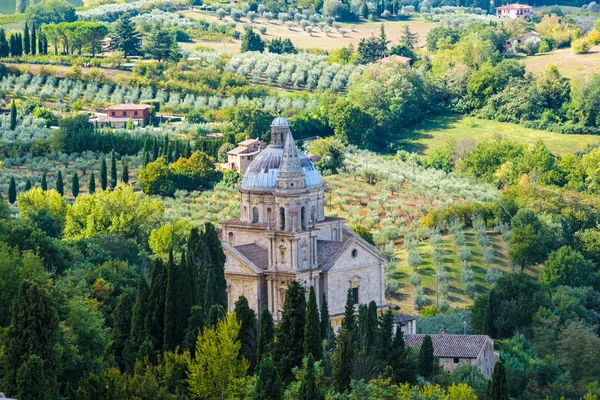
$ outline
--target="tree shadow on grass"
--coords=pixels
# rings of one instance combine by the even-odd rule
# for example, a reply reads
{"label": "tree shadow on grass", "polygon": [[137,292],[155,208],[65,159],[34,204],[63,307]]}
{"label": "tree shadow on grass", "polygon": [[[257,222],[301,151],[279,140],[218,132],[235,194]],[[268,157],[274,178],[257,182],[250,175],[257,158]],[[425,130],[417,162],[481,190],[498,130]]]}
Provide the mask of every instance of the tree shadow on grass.
{"label": "tree shadow on grass", "polygon": [[420,154],[423,154],[427,147],[421,143],[416,142],[422,139],[431,139],[433,136],[425,131],[433,131],[446,129],[462,117],[451,114],[443,114],[445,115],[427,116],[425,117],[424,121],[406,128],[399,128],[399,130],[393,133],[398,137],[397,143],[402,149],[411,152],[416,152]]}

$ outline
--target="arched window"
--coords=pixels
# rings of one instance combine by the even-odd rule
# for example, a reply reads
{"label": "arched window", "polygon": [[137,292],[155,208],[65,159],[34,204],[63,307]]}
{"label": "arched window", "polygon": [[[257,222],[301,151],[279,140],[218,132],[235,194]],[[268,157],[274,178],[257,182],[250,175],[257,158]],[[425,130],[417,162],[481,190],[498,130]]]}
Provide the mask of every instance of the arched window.
{"label": "arched window", "polygon": [[301,226],[302,230],[306,230],[307,228],[306,218],[305,207],[301,207]]}
{"label": "arched window", "polygon": [[259,221],[259,212],[257,207],[253,207],[252,212],[252,223],[258,223]]}
{"label": "arched window", "polygon": [[282,207],[281,206],[279,213],[279,229],[281,230],[285,230],[285,209]]}
{"label": "arched window", "polygon": [[247,208],[245,205],[243,208],[243,212],[242,219],[245,219],[247,216]]}
{"label": "arched window", "polygon": [[233,232],[229,232],[228,237],[228,243],[233,246],[234,246],[234,236]]}

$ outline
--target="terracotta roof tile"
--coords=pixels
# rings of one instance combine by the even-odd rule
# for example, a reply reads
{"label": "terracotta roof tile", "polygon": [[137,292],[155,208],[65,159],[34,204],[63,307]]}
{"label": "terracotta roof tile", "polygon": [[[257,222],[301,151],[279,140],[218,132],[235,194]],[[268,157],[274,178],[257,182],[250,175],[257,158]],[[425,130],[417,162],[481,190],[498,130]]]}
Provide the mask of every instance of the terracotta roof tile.
{"label": "terracotta roof tile", "polygon": [[[434,349],[434,356],[441,358],[452,358],[456,357],[463,358],[477,358],[485,344],[492,339],[486,335],[468,335],[446,334],[441,335],[428,335],[431,337]],[[405,342],[412,347],[421,346],[423,339],[426,335],[423,334],[405,335]]]}
{"label": "terracotta roof tile", "polygon": [[255,244],[247,244],[245,245],[235,246],[235,249],[239,251],[242,255],[248,259],[258,267],[262,269],[268,269],[268,251],[264,248],[259,245]]}
{"label": "terracotta roof tile", "polygon": [[117,104],[107,108],[107,110],[143,110],[148,109],[152,106],[145,104]]}

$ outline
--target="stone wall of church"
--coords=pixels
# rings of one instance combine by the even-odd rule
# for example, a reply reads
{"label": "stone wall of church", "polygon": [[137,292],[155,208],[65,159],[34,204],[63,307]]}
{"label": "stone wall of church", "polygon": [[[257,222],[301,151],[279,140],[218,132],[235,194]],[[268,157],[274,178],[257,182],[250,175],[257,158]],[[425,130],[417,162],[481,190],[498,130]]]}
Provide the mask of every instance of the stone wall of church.
{"label": "stone wall of church", "polygon": [[250,307],[256,310],[260,310],[265,301],[262,297],[262,293],[263,291],[260,277],[256,277],[236,275],[226,273],[226,278],[228,285],[228,308],[230,312],[234,309],[235,303],[240,296],[245,296],[248,300]]}

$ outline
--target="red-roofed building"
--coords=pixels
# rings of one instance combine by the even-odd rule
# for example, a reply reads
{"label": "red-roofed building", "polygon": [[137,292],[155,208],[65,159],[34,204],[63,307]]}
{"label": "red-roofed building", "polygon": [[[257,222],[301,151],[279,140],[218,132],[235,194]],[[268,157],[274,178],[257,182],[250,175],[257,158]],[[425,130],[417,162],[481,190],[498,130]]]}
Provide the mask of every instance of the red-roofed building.
{"label": "red-roofed building", "polygon": [[146,104],[118,104],[108,107],[106,110],[106,116],[100,116],[95,120],[102,125],[108,125],[115,128],[124,128],[127,122],[131,119],[134,125],[144,126],[148,124],[150,115],[151,106]]}
{"label": "red-roofed building", "polygon": [[496,8],[496,16],[501,18],[506,17],[515,19],[520,17],[528,19],[533,15],[533,7],[528,5],[516,4],[508,4]]}

